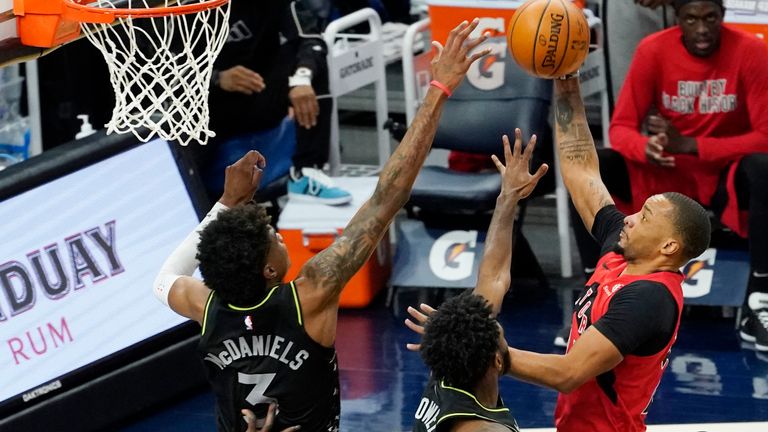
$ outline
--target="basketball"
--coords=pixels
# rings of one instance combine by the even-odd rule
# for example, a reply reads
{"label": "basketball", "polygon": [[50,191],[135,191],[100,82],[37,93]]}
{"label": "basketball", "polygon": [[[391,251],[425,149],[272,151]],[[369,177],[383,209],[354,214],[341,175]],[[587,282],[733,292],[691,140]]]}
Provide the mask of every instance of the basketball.
{"label": "basketball", "polygon": [[517,9],[509,26],[507,34],[508,47],[512,56],[521,68],[532,75],[543,78],[555,78],[577,71],[587,56],[590,38],[589,28],[583,12],[569,0],[530,0]]}

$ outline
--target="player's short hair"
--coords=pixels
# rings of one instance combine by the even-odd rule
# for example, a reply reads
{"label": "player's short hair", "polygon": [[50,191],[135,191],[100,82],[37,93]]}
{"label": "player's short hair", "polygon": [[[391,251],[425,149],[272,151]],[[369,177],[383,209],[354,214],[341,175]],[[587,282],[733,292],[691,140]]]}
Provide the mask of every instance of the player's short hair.
{"label": "player's short hair", "polygon": [[262,297],[266,287],[266,281],[263,275],[263,270],[270,247],[270,219],[263,207],[255,204],[249,204],[236,207],[220,212],[215,220],[209,223],[200,235],[197,257],[200,263],[200,271],[207,286],[217,292],[225,302],[237,305],[250,305]]}
{"label": "player's short hair", "polygon": [[683,256],[688,260],[699,256],[708,248],[711,236],[711,225],[709,216],[706,210],[696,201],[682,194],[674,192],[667,192],[662,195],[673,204],[674,209],[671,217],[674,227],[681,236]]}
{"label": "player's short hair", "polygon": [[486,373],[499,349],[500,331],[496,321],[492,316],[492,309],[486,299],[467,291],[444,302],[440,307],[427,321],[420,349],[421,357],[434,375],[435,379],[443,380],[449,385],[466,390],[471,389]]}

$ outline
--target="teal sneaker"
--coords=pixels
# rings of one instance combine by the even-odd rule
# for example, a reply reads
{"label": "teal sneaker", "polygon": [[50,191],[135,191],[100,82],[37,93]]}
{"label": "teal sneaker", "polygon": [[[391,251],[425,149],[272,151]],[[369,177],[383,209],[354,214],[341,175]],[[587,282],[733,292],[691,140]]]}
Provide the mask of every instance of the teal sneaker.
{"label": "teal sneaker", "polygon": [[340,205],[348,203],[353,199],[350,193],[334,185],[332,180],[320,170],[306,167],[301,169],[302,177],[295,179],[293,169],[288,183],[288,195],[290,200],[312,203],[319,203],[329,205]]}

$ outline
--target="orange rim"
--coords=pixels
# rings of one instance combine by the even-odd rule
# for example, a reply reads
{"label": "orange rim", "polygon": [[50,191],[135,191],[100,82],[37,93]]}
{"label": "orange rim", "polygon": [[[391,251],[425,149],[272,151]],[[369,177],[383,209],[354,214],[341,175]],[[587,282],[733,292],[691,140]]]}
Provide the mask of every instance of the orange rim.
{"label": "orange rim", "polygon": [[195,13],[214,8],[220,7],[229,2],[231,0],[211,0],[197,3],[163,7],[141,8],[102,8],[85,5],[78,3],[74,0],[64,0],[65,6],[82,14],[79,16],[86,17],[93,14],[98,15],[105,15],[122,18],[132,17],[145,18],[153,18],[174,15],[181,15]]}

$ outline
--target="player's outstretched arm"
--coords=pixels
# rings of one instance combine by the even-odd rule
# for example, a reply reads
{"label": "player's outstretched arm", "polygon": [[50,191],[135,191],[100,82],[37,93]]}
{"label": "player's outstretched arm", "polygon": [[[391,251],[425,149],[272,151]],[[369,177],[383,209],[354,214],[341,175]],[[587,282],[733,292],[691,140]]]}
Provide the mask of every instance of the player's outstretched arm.
{"label": "player's outstretched arm", "polygon": [[574,204],[587,229],[591,231],[595,216],[600,209],[614,203],[600,176],[598,159],[593,138],[590,132],[580,91],[579,79],[576,77],[554,80],[555,97],[556,149],[558,153],[560,170],[566,187],[570,194]]}
{"label": "player's outstretched arm", "polygon": [[498,197],[486,238],[484,253],[480,265],[477,285],[473,293],[483,296],[491,304],[494,316],[500,312],[501,305],[511,283],[510,270],[512,254],[512,237],[515,214],[518,202],[530,195],[541,177],[547,172],[548,168],[546,164],[541,165],[533,176],[529,171],[530,163],[536,143],[536,135],[532,137],[524,151],[522,149],[522,134],[520,129],[515,129],[514,149],[511,149],[507,135],[503,136],[504,165],[494,154],[492,158],[502,178],[501,192]]}
{"label": "player's outstretched arm", "polygon": [[[507,374],[523,381],[550,388],[563,393],[569,393],[595,377],[614,368],[623,360],[623,356],[617,347],[593,325],[587,329],[584,333],[565,355],[553,354],[542,354],[508,347],[508,353],[510,367]],[[436,310],[426,304],[420,304],[420,311],[409,306],[408,311],[412,319],[406,319],[405,323],[407,327],[419,335],[423,336],[426,323],[428,319]],[[408,350],[419,352],[421,343],[409,343],[405,345]]]}
{"label": "player's outstretched arm", "polygon": [[224,210],[251,201],[258,187],[267,161],[258,151],[250,151],[238,161],[226,168],[224,194],[202,221],[171,254],[163,264],[153,284],[153,290],[156,297],[177,313],[200,323],[202,322],[206,302],[210,292],[203,282],[191,276],[199,264],[196,258],[198,244],[200,240],[200,232]]}
{"label": "player's outstretched arm", "polygon": [[570,393],[588,381],[614,368],[623,360],[623,356],[616,346],[593,325],[587,329],[584,333],[565,355],[551,354],[541,354],[509,347],[508,352],[510,367],[507,374],[523,381],[553,389],[563,393]]}
{"label": "player's outstretched arm", "polygon": [[[359,270],[375,249],[390,223],[409,198],[414,182],[431,146],[446,97],[444,92],[435,87],[430,87],[423,103],[404,138],[383,168],[373,195],[352,218],[340,237],[328,248],[319,253],[304,265],[297,281],[300,290],[316,290],[326,306],[337,305],[341,291],[350,278]],[[452,91],[461,83],[470,65],[490,51],[471,52],[486,38],[482,37],[464,44],[469,35],[479,24],[476,18],[472,23],[464,22],[450,32],[445,47],[435,42],[437,54],[432,63],[432,77]],[[311,312],[302,304],[305,314]]]}

